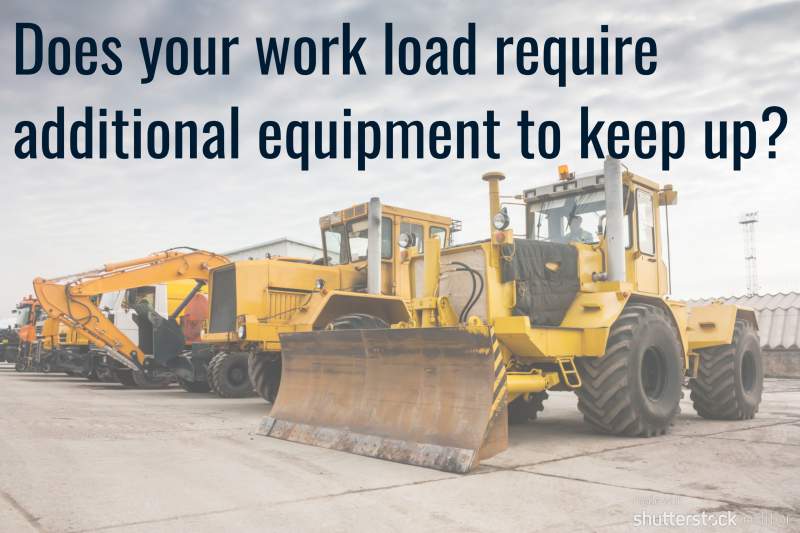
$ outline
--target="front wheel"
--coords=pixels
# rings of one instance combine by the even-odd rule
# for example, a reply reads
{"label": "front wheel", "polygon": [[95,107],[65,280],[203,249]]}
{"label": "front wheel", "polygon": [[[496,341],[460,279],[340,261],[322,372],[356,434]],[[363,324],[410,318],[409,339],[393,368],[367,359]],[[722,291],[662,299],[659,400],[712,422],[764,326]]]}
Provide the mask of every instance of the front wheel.
{"label": "front wheel", "polygon": [[722,420],[737,420],[752,419],[758,410],[763,390],[763,364],[758,335],[752,324],[745,320],[737,320],[734,329],[732,343],[699,351],[700,358],[697,376],[690,380],[691,398],[696,411],[702,418]]}
{"label": "front wheel", "polygon": [[583,386],[576,390],[579,399],[578,406],[588,424],[601,432],[620,435],[649,437],[664,434],[679,411],[679,402],[682,396],[682,351],[677,332],[669,316],[661,309],[651,305],[635,303],[627,305],[610,330],[605,355],[597,358],[584,357],[576,359]]}
{"label": "front wheel", "polygon": [[256,393],[268,402],[274,403],[280,385],[281,373],[281,361],[280,354],[249,354],[248,361],[248,368],[249,376],[252,386]]}
{"label": "front wheel", "polygon": [[227,353],[223,352],[215,357],[215,362],[212,369],[214,387],[217,394],[223,398],[241,398],[249,396],[253,393],[253,389],[248,372],[248,355],[241,353]]}

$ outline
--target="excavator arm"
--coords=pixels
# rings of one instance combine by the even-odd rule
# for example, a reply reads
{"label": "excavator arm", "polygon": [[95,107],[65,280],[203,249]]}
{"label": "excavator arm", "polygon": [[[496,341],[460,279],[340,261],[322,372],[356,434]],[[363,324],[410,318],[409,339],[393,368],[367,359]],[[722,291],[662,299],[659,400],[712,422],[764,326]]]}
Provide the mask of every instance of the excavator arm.
{"label": "excavator arm", "polygon": [[50,317],[55,318],[76,329],[111,357],[132,370],[141,370],[145,361],[145,355],[134,342],[114,325],[98,306],[96,297],[105,293],[114,292],[147,285],[179,280],[196,280],[197,287],[172,314],[169,318],[174,319],[208,279],[210,270],[229,262],[227,258],[210,252],[199,250],[180,251],[176,249],[170,249],[141,258],[127,261],[107,264],[99,269],[54,279],[35,278],[33,285],[37,297]]}

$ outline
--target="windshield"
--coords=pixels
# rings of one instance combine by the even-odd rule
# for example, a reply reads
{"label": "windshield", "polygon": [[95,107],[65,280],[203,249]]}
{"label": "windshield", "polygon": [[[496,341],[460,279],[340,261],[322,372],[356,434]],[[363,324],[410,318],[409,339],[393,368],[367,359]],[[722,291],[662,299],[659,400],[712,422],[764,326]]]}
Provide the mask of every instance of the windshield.
{"label": "windshield", "polygon": [[533,203],[529,205],[528,234],[529,239],[563,243],[575,242],[590,243],[597,243],[604,229],[606,209],[604,190],[595,190],[573,195]]}
{"label": "windshield", "polygon": [[[348,222],[346,225],[340,224],[324,230],[323,235],[327,256],[327,264],[332,265],[345,264],[367,260],[368,240],[368,220],[365,218]],[[392,220],[384,217],[381,224],[381,251],[383,259],[392,259]]]}
{"label": "windshield", "polygon": [[26,325],[29,323],[31,308],[29,305],[18,309],[18,315],[16,324],[18,328]]}

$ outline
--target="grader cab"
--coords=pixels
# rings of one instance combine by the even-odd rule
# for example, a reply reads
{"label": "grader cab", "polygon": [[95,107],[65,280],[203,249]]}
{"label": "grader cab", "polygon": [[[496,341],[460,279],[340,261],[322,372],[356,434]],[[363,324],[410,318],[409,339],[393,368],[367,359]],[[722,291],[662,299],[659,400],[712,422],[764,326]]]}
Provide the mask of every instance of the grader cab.
{"label": "grader cab", "polygon": [[[398,235],[404,235],[406,245],[421,253],[425,246],[438,248],[449,245],[458,223],[450,218],[381,204],[380,199],[374,198],[368,203],[364,203],[323,216],[320,220],[324,257],[314,262],[282,257],[268,259],[239,261],[211,271],[209,289],[210,315],[207,333],[203,336],[203,344],[194,346],[188,366],[197,366],[200,361],[208,360],[209,382],[218,394],[224,397],[237,397],[250,394],[253,389],[266,400],[273,402],[281,382],[281,333],[320,330],[334,324],[340,328],[387,327],[392,323],[404,320],[408,313],[405,302],[411,298],[407,256],[409,252],[398,245]],[[368,292],[372,297],[367,299],[361,297]]]}
{"label": "grader cab", "polygon": [[526,238],[514,237],[509,218],[500,201],[500,173],[485,174],[490,193],[490,239],[445,249],[426,245],[425,252],[405,254],[412,297],[407,316],[388,327],[368,328],[298,333],[281,335],[283,375],[279,395],[259,430],[262,435],[449,471],[464,472],[507,447],[508,424],[535,419],[550,390],[575,391],[586,422],[599,432],[648,437],[665,433],[678,412],[683,380],[688,378],[695,409],[703,418],[752,419],[759,406],[763,377],[754,313],[723,303],[693,308],[667,297],[669,274],[662,258],[660,208],[676,204],[677,192],[621,168],[620,161],[608,159],[602,172],[577,176],[563,169],[558,183],[524,191]]}

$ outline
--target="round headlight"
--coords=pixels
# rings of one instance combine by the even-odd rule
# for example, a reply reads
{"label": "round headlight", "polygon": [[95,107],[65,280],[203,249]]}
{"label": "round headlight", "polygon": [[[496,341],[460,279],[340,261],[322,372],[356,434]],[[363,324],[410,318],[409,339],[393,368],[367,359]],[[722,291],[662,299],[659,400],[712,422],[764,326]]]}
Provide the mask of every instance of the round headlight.
{"label": "round headlight", "polygon": [[238,329],[238,335],[240,339],[241,339],[245,338],[246,334],[246,327],[245,325],[241,325]]}
{"label": "round headlight", "polygon": [[315,282],[315,288],[317,291],[321,291],[324,289],[325,285],[325,280],[321,278],[317,278]]}
{"label": "round headlight", "polygon": [[496,230],[500,231],[504,230],[508,227],[510,223],[510,219],[508,215],[505,211],[500,211],[494,216],[493,220],[493,224]]}
{"label": "round headlight", "polygon": [[398,244],[401,248],[405,249],[410,247],[414,245],[415,238],[413,234],[405,233],[406,232],[399,234],[398,240]]}

